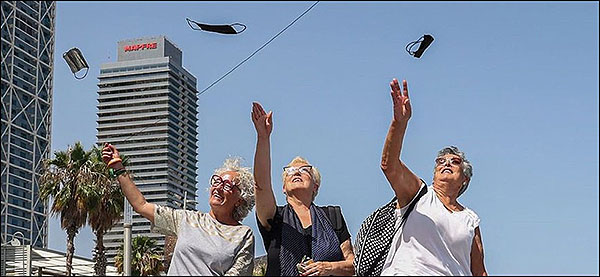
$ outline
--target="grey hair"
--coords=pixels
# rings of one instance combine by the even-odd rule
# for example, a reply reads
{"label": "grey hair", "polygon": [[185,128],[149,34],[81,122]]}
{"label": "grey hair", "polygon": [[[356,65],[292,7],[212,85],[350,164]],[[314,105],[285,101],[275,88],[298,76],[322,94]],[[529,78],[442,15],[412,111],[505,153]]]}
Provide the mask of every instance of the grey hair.
{"label": "grey hair", "polygon": [[[470,162],[466,157],[465,153],[461,151],[455,146],[447,146],[440,150],[437,155],[436,159],[443,156],[447,154],[451,154],[456,155],[460,157],[462,161],[461,167],[463,171],[463,175],[467,177],[468,180],[463,183],[463,185],[459,191],[458,196],[462,195],[468,187],[470,181],[473,174],[473,168]],[[435,173],[435,165],[434,167],[434,175]]]}
{"label": "grey hair", "polygon": [[242,158],[238,157],[233,157],[225,160],[222,166],[214,171],[214,174],[219,175],[229,171],[238,173],[237,179],[238,183],[237,184],[240,190],[240,196],[244,203],[234,208],[233,217],[236,221],[241,221],[245,218],[255,205],[254,188],[255,183],[251,168],[241,166],[241,162]]}

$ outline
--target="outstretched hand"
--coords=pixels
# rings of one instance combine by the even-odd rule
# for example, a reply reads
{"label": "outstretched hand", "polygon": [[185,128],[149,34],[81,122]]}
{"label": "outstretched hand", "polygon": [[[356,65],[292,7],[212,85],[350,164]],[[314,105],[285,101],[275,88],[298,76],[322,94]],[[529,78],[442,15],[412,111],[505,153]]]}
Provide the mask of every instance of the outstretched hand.
{"label": "outstretched hand", "polygon": [[114,168],[122,167],[121,159],[118,151],[113,145],[106,143],[103,148],[102,151],[102,159],[109,167]]}
{"label": "outstretched hand", "polygon": [[393,102],[394,120],[401,123],[407,123],[411,116],[412,111],[411,108],[407,85],[407,81],[403,80],[403,84],[402,92],[398,80],[394,78],[390,83],[391,91],[391,95]]}
{"label": "outstretched hand", "polygon": [[253,102],[252,107],[252,111],[251,116],[256,130],[259,137],[269,137],[271,133],[273,128],[272,119],[272,111],[266,113],[262,106],[257,102]]}

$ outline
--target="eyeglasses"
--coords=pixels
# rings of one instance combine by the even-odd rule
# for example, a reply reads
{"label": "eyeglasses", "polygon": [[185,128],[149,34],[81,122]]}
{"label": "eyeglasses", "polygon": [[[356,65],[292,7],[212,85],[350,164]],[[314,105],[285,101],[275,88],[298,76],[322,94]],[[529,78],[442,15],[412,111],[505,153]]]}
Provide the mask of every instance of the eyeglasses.
{"label": "eyeglasses", "polygon": [[439,157],[435,159],[435,162],[437,166],[444,165],[450,162],[451,165],[460,166],[462,163],[462,159],[454,157],[449,158]]}
{"label": "eyeglasses", "polygon": [[211,187],[213,187],[215,188],[220,186],[223,185],[223,190],[227,191],[228,192],[232,192],[233,190],[233,188],[237,188],[239,191],[239,187],[236,185],[230,180],[224,179],[222,178],[218,175],[212,175],[210,182],[211,182]]}
{"label": "eyeglasses", "polygon": [[283,169],[286,174],[287,175],[291,175],[295,173],[297,171],[301,173],[305,173],[312,176],[311,174],[312,170],[312,166],[310,165],[305,165],[303,166],[297,167],[289,166],[283,167]]}

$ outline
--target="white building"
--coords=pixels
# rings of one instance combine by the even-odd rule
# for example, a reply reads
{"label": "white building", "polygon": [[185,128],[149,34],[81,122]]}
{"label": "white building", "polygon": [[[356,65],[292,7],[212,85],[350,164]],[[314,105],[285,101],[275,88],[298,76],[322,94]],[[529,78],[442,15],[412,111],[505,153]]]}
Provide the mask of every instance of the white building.
{"label": "white building", "polygon": [[[10,246],[2,246],[2,260],[7,262],[3,264],[2,272],[3,276],[66,276],[66,254],[58,251],[34,247],[29,245],[19,246]],[[72,262],[72,276],[91,276],[95,274],[94,267],[94,262],[90,259],[74,256]],[[106,271],[106,276],[121,276],[114,266],[107,266]]]}
{"label": "white building", "polygon": [[[196,198],[197,128],[197,99],[196,78],[182,66],[182,52],[164,36],[118,41],[117,62],[101,64],[98,86],[98,115],[97,140],[98,144],[109,143],[115,145],[120,152],[130,158],[129,170],[133,172],[136,185],[149,202],[179,208],[183,206],[184,194],[191,202]],[[157,246],[164,247],[164,236],[150,232],[150,222],[134,212],[132,228],[132,236],[145,235],[157,240]],[[118,224],[104,238],[109,263],[113,262],[118,247],[122,245],[123,237],[123,224]],[[194,205],[188,205],[192,210]]]}

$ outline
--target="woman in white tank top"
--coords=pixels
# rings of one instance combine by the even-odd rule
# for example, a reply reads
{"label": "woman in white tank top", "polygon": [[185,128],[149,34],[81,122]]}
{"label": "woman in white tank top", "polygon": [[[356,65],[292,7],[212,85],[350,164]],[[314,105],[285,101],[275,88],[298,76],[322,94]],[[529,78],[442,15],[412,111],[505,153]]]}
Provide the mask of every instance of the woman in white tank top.
{"label": "woman in white tank top", "polygon": [[[411,203],[417,198],[417,194],[425,184],[400,159],[402,144],[408,122],[412,112],[408,94],[407,84],[404,79],[402,93],[397,79],[393,79],[390,84],[394,115],[385,143],[382,155],[381,168],[396,194],[395,224],[392,238],[378,248],[389,249],[388,255],[381,255],[385,260],[375,261],[376,274],[380,269],[380,275],[487,275],[484,264],[483,249],[479,227],[479,217],[471,210],[458,203],[457,198],[466,190],[472,176],[472,167],[462,151],[453,146],[442,149],[435,160],[433,184],[417,201],[403,225],[400,226],[401,218]],[[357,274],[361,274],[357,268]]]}

